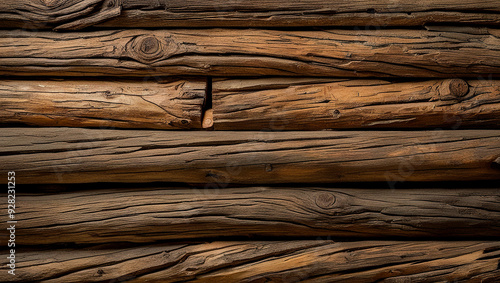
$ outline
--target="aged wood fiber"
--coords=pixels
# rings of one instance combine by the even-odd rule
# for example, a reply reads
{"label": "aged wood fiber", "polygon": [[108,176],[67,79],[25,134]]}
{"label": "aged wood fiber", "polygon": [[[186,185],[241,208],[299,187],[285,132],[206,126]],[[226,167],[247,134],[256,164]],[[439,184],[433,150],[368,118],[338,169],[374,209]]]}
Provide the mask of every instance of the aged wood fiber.
{"label": "aged wood fiber", "polygon": [[112,30],[89,32],[69,33],[14,31],[0,31],[0,75],[89,76],[137,76],[182,75],[244,76],[267,75],[342,77],[409,77],[474,78],[500,75],[500,30],[487,28],[453,27],[443,27],[423,30],[386,29],[382,30],[328,30],[308,31],[211,29],[205,30]]}
{"label": "aged wood fiber", "polygon": [[386,237],[418,237],[456,239],[465,237],[500,238],[500,189],[471,188],[461,189],[426,188],[401,190],[377,189],[282,188],[268,187],[205,189],[168,187],[143,189],[135,188],[108,189],[102,188],[88,191],[66,192],[55,194],[18,195],[19,214],[18,221],[23,224],[17,230],[20,235],[18,243],[24,245],[75,243],[149,242],[161,240],[240,236],[281,237],[345,237],[349,239],[380,239]]}
{"label": "aged wood fiber", "polygon": [[217,79],[213,84],[214,125],[216,130],[310,130],[333,129],[394,128],[437,128],[446,127],[454,129],[463,128],[500,128],[500,81],[488,79],[463,81],[459,79],[403,82],[393,82],[381,80],[365,80],[301,78],[229,79]]}
{"label": "aged wood fiber", "polygon": [[109,127],[136,128],[178,129],[201,128],[202,108],[205,100],[206,90],[206,81],[202,79],[193,79],[162,83],[142,81],[124,81],[66,80],[62,81],[40,80],[35,81],[17,80],[6,80],[0,81],[0,123],[22,123],[39,126]]}
{"label": "aged wood fiber", "polygon": [[221,132],[110,130],[71,128],[35,128],[28,131],[24,128],[4,128],[0,141],[4,146],[0,148],[0,170],[15,170],[19,183],[76,183],[99,182],[150,182],[155,181],[222,184],[230,183],[313,183],[383,181],[431,181],[500,179],[499,165],[494,162],[500,157],[500,130],[426,131],[407,131],[331,132],[327,131],[293,132]]}
{"label": "aged wood fiber", "polygon": [[209,26],[230,27],[255,27],[326,26],[330,25],[343,26],[359,25],[367,28],[381,26],[410,26],[437,23],[500,24],[499,7],[497,0],[470,1],[450,0],[400,1],[388,0],[370,1],[366,0],[358,1],[342,0],[338,1],[316,0],[279,1],[259,0],[247,1],[235,0],[225,1],[219,0],[205,1],[189,0],[185,1],[175,0],[77,0],[42,1],[18,0],[3,0],[0,4],[0,19],[2,27],[47,28],[64,29],[78,29],[94,25],[102,27],[205,27]]}
{"label": "aged wood fiber", "polygon": [[[11,278],[15,282],[37,281],[46,282],[182,282],[353,282],[450,282],[464,280],[468,282],[497,282],[500,278],[498,264],[500,257],[500,242],[456,241],[443,242],[437,241],[428,242],[386,241],[340,242],[320,239],[299,241],[242,241],[181,244],[160,244],[138,247],[125,246],[120,249],[105,246],[101,246],[79,250],[67,249],[28,250],[19,255],[18,276]],[[0,279],[7,279],[8,274],[4,272],[0,275]]]}

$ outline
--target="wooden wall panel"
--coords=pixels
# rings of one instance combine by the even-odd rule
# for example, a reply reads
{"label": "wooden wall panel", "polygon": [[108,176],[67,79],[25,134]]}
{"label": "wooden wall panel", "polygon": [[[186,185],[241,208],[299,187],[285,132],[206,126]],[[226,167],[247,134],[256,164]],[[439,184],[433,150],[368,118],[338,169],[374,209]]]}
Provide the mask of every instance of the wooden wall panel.
{"label": "wooden wall panel", "polygon": [[[10,278],[14,282],[36,281],[43,282],[168,282],[322,282],[373,282],[377,281],[398,282],[449,282],[463,280],[469,282],[495,282],[500,279],[499,260],[500,242],[484,242],[472,241],[456,242],[424,241],[420,242],[392,241],[336,242],[328,240],[318,240],[288,241],[254,241],[214,242],[183,244],[158,244],[150,246],[135,247],[125,246],[120,249],[105,246],[88,248],[79,250],[69,249],[59,249],[24,251],[19,257],[18,276]],[[7,274],[2,272],[0,279],[5,282]]]}
{"label": "wooden wall panel", "polygon": [[202,108],[206,97],[206,79],[192,79],[161,83],[142,81],[127,81],[61,80],[56,81],[48,80],[6,80],[0,81],[0,124],[22,123],[38,126],[102,127],[130,128],[179,129],[198,129],[202,127]]}
{"label": "wooden wall panel", "polygon": [[212,29],[198,30],[112,30],[72,33],[12,31],[0,30],[0,75],[36,76],[143,76],[176,75],[251,76],[270,75],[338,77],[405,77],[474,78],[500,75],[500,30],[487,28],[455,27],[436,27],[426,30],[385,29],[381,30],[323,30],[309,31]]}
{"label": "wooden wall panel", "polygon": [[231,79],[217,79],[213,84],[214,125],[216,130],[312,130],[335,129],[404,128],[439,128],[446,127],[451,129],[484,127],[493,128],[500,128],[500,80],[472,80],[466,81],[457,79],[403,82],[393,82],[381,80],[364,80],[304,78]]}
{"label": "wooden wall panel", "polygon": [[426,131],[410,131],[330,132],[326,131],[298,132],[233,132],[229,131],[197,132],[82,129],[74,128],[49,128],[24,129],[26,128],[5,128],[0,140],[4,146],[0,150],[0,170],[16,171],[16,178],[19,183],[76,183],[99,182],[150,182],[154,181],[221,184],[230,183],[313,183],[385,181],[435,181],[500,179],[500,130]]}
{"label": "wooden wall panel", "polygon": [[23,246],[30,245],[72,243],[151,242],[158,240],[177,240],[202,238],[244,236],[272,237],[279,240],[285,237],[344,237],[348,239],[378,239],[400,237],[445,239],[482,238],[500,238],[500,189],[477,188],[451,189],[436,188],[402,189],[377,188],[369,189],[254,187],[214,189],[164,187],[143,189],[137,188],[103,189],[99,189],[51,194],[18,194],[18,204],[21,213],[16,217],[20,224],[17,232],[22,236],[16,241]]}
{"label": "wooden wall panel", "polygon": [[274,1],[264,0],[245,1],[237,0],[214,0],[201,2],[194,0],[122,0],[118,1],[96,0],[32,1],[26,0],[3,0],[0,4],[0,19],[2,27],[72,29],[80,29],[88,26],[111,27],[205,27],[209,26],[228,27],[280,27],[327,26],[331,25],[342,26],[351,26],[358,25],[364,28],[383,26],[411,26],[429,24],[459,23],[464,24],[500,24],[498,2],[494,0],[472,1],[448,0],[427,0],[418,2],[407,0],[352,1],[344,0],[337,1],[319,0]]}

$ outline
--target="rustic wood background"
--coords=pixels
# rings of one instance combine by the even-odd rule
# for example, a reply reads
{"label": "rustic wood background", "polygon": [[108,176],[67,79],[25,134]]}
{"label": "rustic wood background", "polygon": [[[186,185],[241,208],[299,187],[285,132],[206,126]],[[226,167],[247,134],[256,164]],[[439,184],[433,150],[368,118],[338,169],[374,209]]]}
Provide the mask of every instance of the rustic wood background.
{"label": "rustic wood background", "polygon": [[[16,172],[16,276],[11,276],[5,264],[0,271],[0,282],[476,282],[500,282],[500,2],[496,0],[337,0],[253,0],[3,0],[0,4],[0,169],[4,176],[11,170]],[[2,250],[8,254],[6,229],[0,235]]]}

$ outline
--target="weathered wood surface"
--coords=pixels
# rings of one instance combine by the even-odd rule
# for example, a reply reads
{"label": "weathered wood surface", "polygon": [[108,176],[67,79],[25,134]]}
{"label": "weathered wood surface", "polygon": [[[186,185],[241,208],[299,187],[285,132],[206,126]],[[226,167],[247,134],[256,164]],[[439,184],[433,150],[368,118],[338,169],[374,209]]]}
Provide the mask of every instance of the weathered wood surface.
{"label": "weathered wood surface", "polygon": [[426,131],[408,131],[332,132],[328,131],[292,132],[235,132],[227,131],[195,132],[131,130],[111,130],[72,128],[5,128],[0,139],[0,170],[15,171],[19,183],[76,183],[99,182],[149,182],[156,181],[221,184],[230,183],[314,183],[378,181],[427,181],[500,179],[500,130]]}
{"label": "weathered wood surface", "polygon": [[220,0],[204,1],[189,0],[185,1],[173,0],[65,0],[55,1],[3,0],[0,4],[0,20],[2,27],[47,28],[64,29],[78,29],[94,25],[109,27],[206,27],[210,26],[229,27],[280,27],[303,26],[361,26],[366,27],[389,26],[408,26],[443,23],[482,24],[500,24],[499,6],[497,0],[476,1],[442,0],[411,1],[407,0],[355,1],[342,0],[338,1],[317,0],[275,1],[264,0],[244,1],[239,0],[225,1]]}
{"label": "weathered wood surface", "polygon": [[0,80],[0,123],[23,123],[31,125],[46,126],[100,127],[174,129],[202,128],[202,109],[206,94],[206,81],[202,79],[193,79],[161,83],[142,81],[99,81],[67,80],[63,81],[39,80],[34,81],[18,80]]}
{"label": "weathered wood surface", "polygon": [[453,27],[443,27],[430,30],[408,30],[400,29],[378,30],[336,30],[308,31],[212,29],[204,30],[113,30],[72,33],[13,31],[0,30],[0,75],[15,75],[30,76],[34,75],[139,76],[176,75],[252,76],[265,75],[343,77],[433,77],[448,78],[453,77],[476,78],[480,75],[490,75],[497,78],[500,74],[500,30],[487,28]]}
{"label": "weathered wood surface", "polygon": [[479,127],[496,128],[500,127],[500,81],[487,79],[466,81],[457,79],[403,82],[393,82],[381,80],[360,80],[305,78],[264,78],[260,79],[218,79],[213,82],[213,102],[215,130],[306,130],[384,128],[475,128]]}
{"label": "weathered wood surface", "polygon": [[500,238],[500,189],[477,188],[465,189],[370,189],[245,187],[220,189],[158,188],[141,189],[135,188],[100,189],[52,194],[17,194],[17,219],[19,223],[17,244],[28,245],[74,243],[151,242],[158,240],[243,236],[276,237],[307,237],[326,236],[365,239],[396,237],[417,237],[453,239],[462,238]]}
{"label": "weathered wood surface", "polygon": [[148,246],[114,248],[105,246],[82,249],[37,250],[25,251],[19,254],[15,277],[3,272],[0,277],[4,281],[8,279],[14,282],[39,281],[44,282],[181,282],[353,282],[463,282],[497,282],[500,278],[500,271],[498,267],[500,256],[500,242],[478,242],[466,241],[454,242],[427,241],[419,242],[393,241],[336,242],[328,240],[319,240],[256,242],[241,241],[182,244],[159,244]]}

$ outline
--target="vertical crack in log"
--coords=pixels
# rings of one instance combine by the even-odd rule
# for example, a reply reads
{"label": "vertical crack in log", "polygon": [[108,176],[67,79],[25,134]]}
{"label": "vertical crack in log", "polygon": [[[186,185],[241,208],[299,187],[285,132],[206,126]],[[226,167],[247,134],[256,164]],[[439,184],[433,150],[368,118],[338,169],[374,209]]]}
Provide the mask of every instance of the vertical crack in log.
{"label": "vertical crack in log", "polygon": [[205,100],[202,107],[202,128],[206,129],[213,130],[214,125],[213,112],[212,106],[213,102],[212,91],[212,77],[207,77],[206,91]]}

